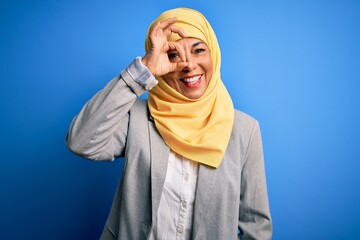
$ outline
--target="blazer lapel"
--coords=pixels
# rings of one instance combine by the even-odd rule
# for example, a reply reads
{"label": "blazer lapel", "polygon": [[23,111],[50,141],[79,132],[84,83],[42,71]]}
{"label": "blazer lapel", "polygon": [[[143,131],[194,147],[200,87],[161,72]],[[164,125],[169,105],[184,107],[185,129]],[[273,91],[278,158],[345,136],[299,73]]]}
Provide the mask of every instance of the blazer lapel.
{"label": "blazer lapel", "polygon": [[207,208],[211,202],[213,192],[215,191],[216,184],[216,180],[219,173],[220,167],[217,169],[206,165],[200,164],[199,168],[199,172],[197,185],[196,196],[194,205],[193,232],[193,239],[195,239],[199,229],[198,227],[204,223],[204,219],[207,212]]}
{"label": "blazer lapel", "polygon": [[151,159],[151,179],[152,209],[152,220],[153,224],[157,215],[159,205],[163,187],[164,185],[167,170],[168,160],[169,155],[170,151],[169,147],[167,146],[161,136],[158,132],[153,121],[149,121],[149,127]]}

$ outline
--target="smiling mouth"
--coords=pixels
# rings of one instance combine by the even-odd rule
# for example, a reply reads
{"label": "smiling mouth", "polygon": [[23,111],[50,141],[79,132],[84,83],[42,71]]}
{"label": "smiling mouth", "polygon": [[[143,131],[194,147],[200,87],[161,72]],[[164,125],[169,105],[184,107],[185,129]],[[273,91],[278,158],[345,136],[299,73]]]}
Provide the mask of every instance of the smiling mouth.
{"label": "smiling mouth", "polygon": [[197,87],[201,82],[201,77],[204,75],[200,74],[202,75],[199,75],[187,78],[179,79],[183,82],[185,86],[190,88]]}

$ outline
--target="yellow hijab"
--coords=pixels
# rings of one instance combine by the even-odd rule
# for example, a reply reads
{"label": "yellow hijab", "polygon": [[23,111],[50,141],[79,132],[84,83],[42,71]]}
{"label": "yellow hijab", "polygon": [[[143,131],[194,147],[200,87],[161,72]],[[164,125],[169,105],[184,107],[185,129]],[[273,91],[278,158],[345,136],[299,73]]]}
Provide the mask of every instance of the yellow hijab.
{"label": "yellow hijab", "polygon": [[[221,162],[226,150],[230,137],[232,129],[234,116],[234,109],[232,101],[227,91],[220,78],[220,61],[221,63],[220,49],[214,31],[203,15],[197,11],[185,8],[177,8],[163,13],[154,21],[150,27],[146,38],[145,47],[147,52],[150,46],[149,37],[149,32],[153,24],[167,19],[173,17],[177,17],[176,25],[184,29],[188,37],[198,38],[207,44],[211,52],[211,56],[213,63],[213,75],[208,87],[203,96],[197,99],[190,99],[184,96],[169,86],[161,77],[157,77],[159,84],[152,89],[149,93],[148,105],[156,126],[165,143],[175,152],[189,159],[217,168]],[[178,35],[173,33],[170,37],[169,41],[175,41],[181,38]]]}

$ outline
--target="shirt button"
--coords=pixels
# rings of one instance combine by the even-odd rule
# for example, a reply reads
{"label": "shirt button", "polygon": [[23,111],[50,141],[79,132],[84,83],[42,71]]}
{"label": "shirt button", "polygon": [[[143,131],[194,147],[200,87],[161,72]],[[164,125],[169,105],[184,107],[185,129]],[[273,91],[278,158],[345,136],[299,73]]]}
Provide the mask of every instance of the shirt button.
{"label": "shirt button", "polygon": [[186,201],[182,201],[182,205],[185,209],[187,205],[186,202]]}
{"label": "shirt button", "polygon": [[189,180],[189,176],[186,172],[184,175],[184,180],[187,181]]}
{"label": "shirt button", "polygon": [[183,232],[183,228],[182,227],[178,227],[177,230],[181,235]]}

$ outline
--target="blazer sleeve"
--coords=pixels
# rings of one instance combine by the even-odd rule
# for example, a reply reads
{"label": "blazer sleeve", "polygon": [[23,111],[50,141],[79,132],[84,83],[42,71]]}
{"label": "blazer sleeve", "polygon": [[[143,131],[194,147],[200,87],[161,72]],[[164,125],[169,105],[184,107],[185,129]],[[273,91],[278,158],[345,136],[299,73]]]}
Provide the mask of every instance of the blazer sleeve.
{"label": "blazer sleeve", "polygon": [[269,207],[265,174],[264,160],[261,136],[259,125],[257,121],[255,121],[245,155],[245,159],[242,170],[239,217],[239,239],[244,240],[267,240],[272,239],[272,225]]}
{"label": "blazer sleeve", "polygon": [[143,86],[136,82],[140,79],[145,79],[153,77],[150,72],[146,69],[141,72],[137,72],[135,77],[129,70],[135,61],[132,64],[109,82],[106,86],[88,101],[76,117],[72,121],[66,137],[66,142],[69,149],[74,153],[82,157],[93,160],[113,160],[118,157],[123,156],[125,148],[129,117],[129,112],[138,97],[146,91]]}

